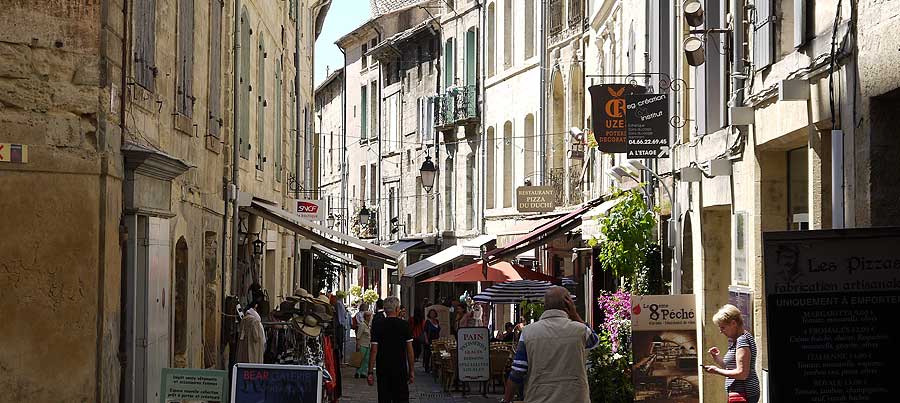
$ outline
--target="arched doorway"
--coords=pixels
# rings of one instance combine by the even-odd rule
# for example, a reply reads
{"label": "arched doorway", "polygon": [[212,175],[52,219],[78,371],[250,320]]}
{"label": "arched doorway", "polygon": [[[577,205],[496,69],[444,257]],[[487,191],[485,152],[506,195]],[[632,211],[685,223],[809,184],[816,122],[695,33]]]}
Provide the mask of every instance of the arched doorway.
{"label": "arched doorway", "polygon": [[187,367],[187,340],[186,327],[187,321],[188,265],[188,247],[184,237],[180,237],[176,244],[175,253],[174,302],[174,358],[173,363],[176,368],[183,368]]}

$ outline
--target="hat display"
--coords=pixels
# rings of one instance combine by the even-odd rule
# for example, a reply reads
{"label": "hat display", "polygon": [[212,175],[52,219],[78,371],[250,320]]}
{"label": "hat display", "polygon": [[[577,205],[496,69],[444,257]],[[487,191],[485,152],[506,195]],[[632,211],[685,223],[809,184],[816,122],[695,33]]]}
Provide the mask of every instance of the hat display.
{"label": "hat display", "polygon": [[314,304],[311,309],[308,313],[315,317],[322,322],[330,322],[333,318],[333,314],[329,312],[326,306],[319,304]]}
{"label": "hat display", "polygon": [[297,288],[294,293],[294,296],[304,299],[312,299],[312,295],[306,290],[303,288]]}
{"label": "hat display", "polygon": [[317,318],[312,315],[307,315],[301,319],[301,316],[294,316],[291,321],[291,325],[293,329],[309,337],[317,337],[322,333],[322,329]]}

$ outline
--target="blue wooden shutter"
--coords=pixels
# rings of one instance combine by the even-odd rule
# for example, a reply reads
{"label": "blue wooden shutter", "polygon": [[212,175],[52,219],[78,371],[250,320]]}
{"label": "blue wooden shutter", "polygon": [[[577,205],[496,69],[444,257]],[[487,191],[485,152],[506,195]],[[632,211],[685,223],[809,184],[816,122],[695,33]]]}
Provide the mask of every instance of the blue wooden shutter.
{"label": "blue wooden shutter", "polygon": [[208,133],[218,138],[220,134],[222,122],[221,103],[221,37],[223,4],[222,0],[211,0],[210,5],[210,53],[209,72],[208,111]]}
{"label": "blue wooden shutter", "polygon": [[774,31],[775,9],[773,2],[775,0],[756,0],[756,4],[757,19],[754,26],[753,55],[753,61],[756,71],[762,70],[773,63],[774,53]]}
{"label": "blue wooden shutter", "polygon": [[144,88],[152,91],[154,89],[156,72],[155,59],[155,18],[156,0],[137,0],[134,6],[135,14],[134,28],[135,32],[134,44],[135,48],[134,53],[134,73],[135,81]]}
{"label": "blue wooden shutter", "polygon": [[178,5],[177,50],[176,93],[176,111],[182,115],[192,117],[193,102],[192,87],[193,63],[193,55],[194,13],[193,0],[179,0]]}

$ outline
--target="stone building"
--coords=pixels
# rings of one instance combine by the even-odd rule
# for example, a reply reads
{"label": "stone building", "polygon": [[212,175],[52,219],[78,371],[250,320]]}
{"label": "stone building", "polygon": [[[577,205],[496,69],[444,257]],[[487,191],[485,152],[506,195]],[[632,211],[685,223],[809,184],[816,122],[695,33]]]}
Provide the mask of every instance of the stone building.
{"label": "stone building", "polygon": [[[260,282],[274,297],[293,289],[294,237],[247,214],[239,239],[242,265],[237,269],[230,264],[232,206],[228,201],[234,141],[234,3],[166,0],[105,1],[20,1],[6,6],[0,23],[0,146],[15,148],[15,162],[0,162],[0,184],[5,189],[19,189],[0,198],[0,209],[12,218],[2,222],[2,282],[10,288],[3,308],[12,315],[13,326],[5,327],[0,362],[11,374],[0,381],[12,401],[158,401],[160,369],[164,367],[225,368],[229,354],[221,342],[224,295],[244,296],[247,280]],[[312,110],[312,47],[326,13],[329,1],[295,1],[272,4],[246,0],[240,11],[240,59],[238,129],[238,190],[284,207],[291,204],[290,182],[308,181],[308,171],[296,168],[297,155],[309,155],[309,147],[294,139],[309,139],[310,117],[298,128],[296,109]],[[261,237],[267,244],[264,255],[251,265],[248,244]]]}

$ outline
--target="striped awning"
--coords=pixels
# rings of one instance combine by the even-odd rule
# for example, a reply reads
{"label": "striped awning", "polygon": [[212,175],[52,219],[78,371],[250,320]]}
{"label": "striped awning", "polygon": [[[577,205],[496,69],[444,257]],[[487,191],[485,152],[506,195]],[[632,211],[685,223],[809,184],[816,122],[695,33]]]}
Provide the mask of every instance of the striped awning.
{"label": "striped awning", "polygon": [[543,301],[545,292],[554,285],[548,281],[526,280],[519,280],[507,282],[499,283],[484,290],[473,298],[474,301],[479,302],[499,304],[517,304],[525,300],[530,302],[539,301]]}

